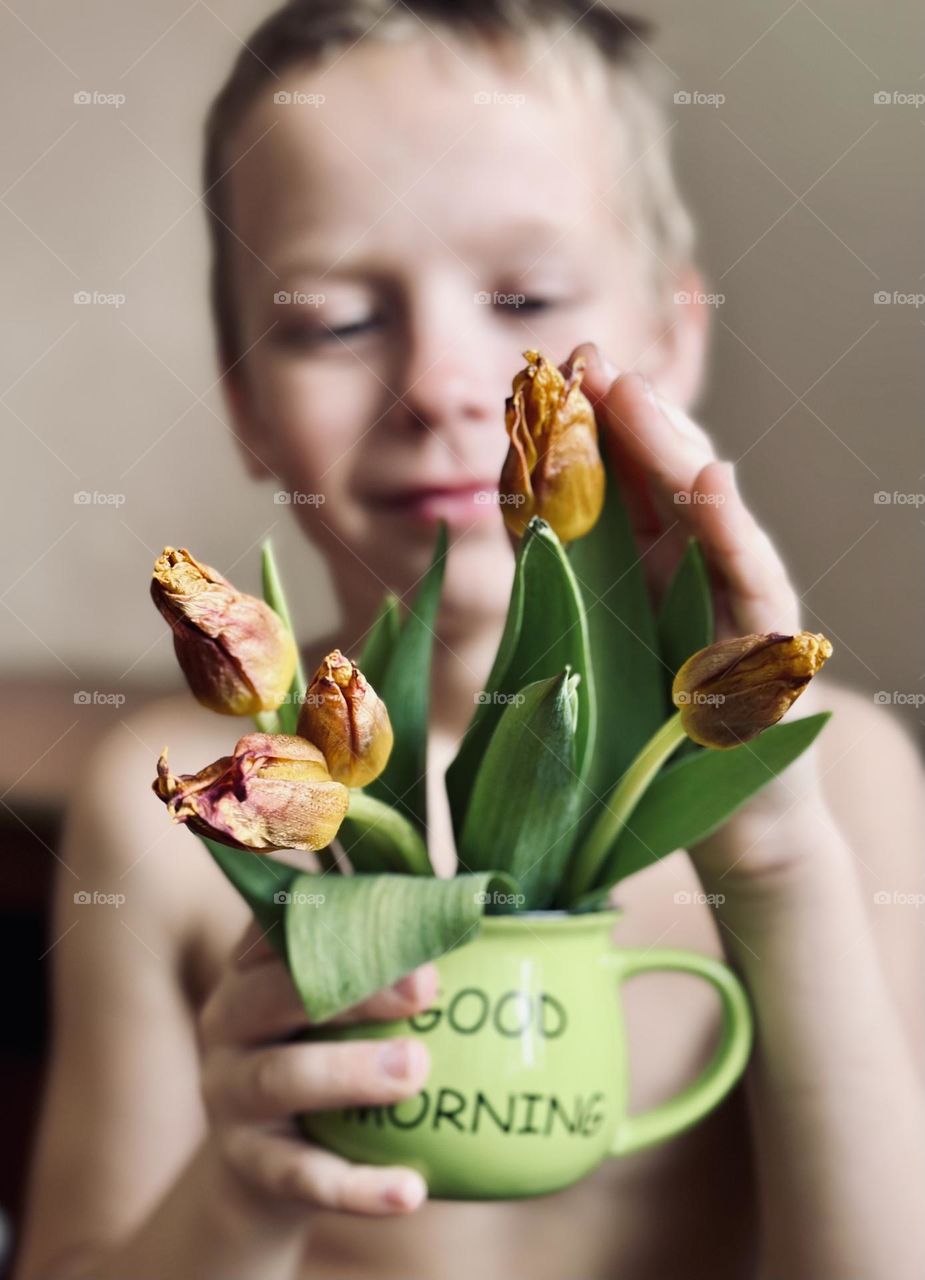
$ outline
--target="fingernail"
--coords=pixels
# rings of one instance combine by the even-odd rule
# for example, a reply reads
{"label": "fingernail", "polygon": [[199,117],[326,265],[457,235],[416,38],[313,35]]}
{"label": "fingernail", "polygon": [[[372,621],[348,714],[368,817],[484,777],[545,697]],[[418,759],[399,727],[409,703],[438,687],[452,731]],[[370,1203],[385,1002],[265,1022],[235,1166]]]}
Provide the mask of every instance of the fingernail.
{"label": "fingernail", "polygon": [[385,1204],[391,1207],[406,1209],[416,1208],[423,1200],[426,1194],[426,1187],[422,1179],[412,1176],[407,1176],[392,1182],[382,1193],[382,1199]]}
{"label": "fingernail", "polygon": [[411,1040],[392,1040],[380,1054],[379,1063],[381,1070],[388,1076],[400,1079],[406,1079],[416,1074],[422,1055],[425,1051],[422,1046]]}

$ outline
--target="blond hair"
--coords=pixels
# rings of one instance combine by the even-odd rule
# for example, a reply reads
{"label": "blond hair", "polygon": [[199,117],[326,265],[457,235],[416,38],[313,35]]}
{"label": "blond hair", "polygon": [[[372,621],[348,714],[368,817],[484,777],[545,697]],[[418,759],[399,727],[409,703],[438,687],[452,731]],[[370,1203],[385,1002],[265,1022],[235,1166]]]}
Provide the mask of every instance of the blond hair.
{"label": "blond hair", "polygon": [[693,248],[693,225],[674,180],[667,138],[664,80],[652,60],[642,57],[654,27],[596,0],[589,9],[585,0],[389,0],[289,0],[266,19],[248,39],[209,111],[205,132],[204,185],[211,249],[211,304],[222,365],[226,368],[241,356],[232,286],[230,213],[226,179],[235,132],[262,93],[290,69],[327,64],[362,39],[394,42],[426,32],[494,46],[507,41],[536,51],[545,84],[563,86],[578,66],[582,86],[606,94],[637,153],[627,166],[621,193],[621,216],[650,252],[649,269],[655,275],[674,272],[689,261]]}

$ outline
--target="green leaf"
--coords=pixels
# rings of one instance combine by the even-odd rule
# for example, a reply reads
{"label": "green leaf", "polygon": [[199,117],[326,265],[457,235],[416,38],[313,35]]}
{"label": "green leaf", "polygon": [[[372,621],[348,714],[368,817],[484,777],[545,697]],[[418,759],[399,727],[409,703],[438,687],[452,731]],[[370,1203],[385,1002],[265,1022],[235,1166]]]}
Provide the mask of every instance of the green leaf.
{"label": "green leaf", "polygon": [[[712,593],[706,563],[698,539],[691,538],[665,594],[658,617],[657,625],[660,654],[665,665],[664,676],[667,700],[671,701],[671,687],[675,673],[692,654],[714,642],[715,629]],[[676,760],[685,755],[698,753],[704,749],[688,738],[678,750]]]}
{"label": "green leaf", "polygon": [[283,925],[287,898],[294,881],[302,872],[265,855],[224,845],[209,838],[200,836],[202,841],[223,873],[248,905],[268,940],[280,954],[285,955],[285,942]]}
{"label": "green leaf", "polygon": [[[276,612],[295,639],[291,618],[274,554],[271,540],[267,539],[262,545],[262,580],[264,601]],[[287,698],[277,710],[280,733],[295,734],[302,700],[306,691],[307,683],[301,660],[299,655],[293,680]]]}
{"label": "green leaf", "polygon": [[691,538],[664,597],[659,614],[657,628],[661,655],[667,669],[665,673],[669,698],[671,683],[676,672],[693,653],[714,642],[714,621],[711,589],[706,565],[702,550],[697,539]]}
{"label": "green leaf", "polygon": [[399,602],[396,596],[389,594],[384,600],[376,619],[367,635],[358,664],[365,677],[378,693],[399,636],[401,627],[399,607]]}
{"label": "green leaf", "polygon": [[529,524],[520,545],[506,622],[490,675],[457,754],[446,774],[446,785],[457,843],[461,836],[476,779],[492,737],[510,701],[526,684],[558,676],[566,666],[582,677],[577,689],[578,719],[575,740],[575,770],[580,774],[589,767],[595,741],[595,680],[581,594],[570,565],[557,536],[546,522],[534,517]]}
{"label": "green leaf", "polygon": [[605,502],[601,517],[590,533],[570,545],[569,555],[585,604],[595,686],[597,725],[595,744],[586,779],[589,789],[585,798],[594,797],[582,818],[580,828],[582,837],[592,826],[607,794],[640,750],[667,717],[670,707],[665,694],[664,672],[653,613],[637,545],[609,462]]}
{"label": "green leaf", "polygon": [[501,896],[500,907],[510,909],[503,900],[516,894],[518,885],[506,876],[488,872],[447,878],[394,875],[358,875],[320,880],[317,876],[302,874],[295,880],[286,914],[286,945],[290,972],[312,1022],[324,1021],[393,982],[420,965],[477,937],[483,914],[494,905],[492,895]]}
{"label": "green leaf", "polygon": [[751,742],[728,750],[706,749],[665,768],[646,790],[608,855],[593,891],[575,905],[581,907],[595,904],[614,884],[677,849],[687,848],[713,833],[743,804],[782,771],[811,745],[832,713],[824,712],[771,727]]}
{"label": "green leaf", "polygon": [[577,675],[566,673],[525,686],[504,710],[477,774],[458,845],[459,865],[470,872],[498,868],[516,878],[526,898],[526,909],[544,909],[552,903],[571,849],[575,820],[584,789],[576,768],[576,726],[579,716],[576,689]]}
{"label": "green leaf", "polygon": [[349,811],[338,832],[338,839],[355,872],[362,873],[390,872],[417,875],[434,875],[433,870],[424,841],[416,828],[396,810],[360,790],[352,790]]}
{"label": "green leaf", "polygon": [[394,744],[386,770],[366,788],[370,794],[401,811],[426,837],[426,765],[431,663],[435,628],[440,599],[448,541],[446,522],[441,523],[432,561],[410,606],[377,691],[386,703],[394,733]]}

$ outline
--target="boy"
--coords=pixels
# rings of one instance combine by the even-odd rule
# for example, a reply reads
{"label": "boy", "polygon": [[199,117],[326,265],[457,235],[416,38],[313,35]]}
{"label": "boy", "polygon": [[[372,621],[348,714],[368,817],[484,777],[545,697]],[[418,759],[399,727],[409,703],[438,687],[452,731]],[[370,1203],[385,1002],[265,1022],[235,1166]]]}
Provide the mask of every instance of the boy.
{"label": "boy", "polygon": [[[79,786],[63,856],[85,887],[126,895],[120,915],[77,928],[69,877],[62,877],[57,914],[55,1048],[19,1280],[228,1280],[312,1278],[601,1277],[917,1277],[923,1272],[922,973],[914,920],[871,907],[876,889],[915,889],[922,771],[905,736],[866,701],[824,681],[801,701],[799,715],[825,705],[836,713],[813,758],[803,758],[713,838],[621,884],[620,944],[683,946],[728,957],[749,985],[759,1033],[746,1088],[685,1137],[600,1170],[555,1198],[509,1203],[431,1203],[413,1170],[355,1167],[296,1138],[289,1118],[298,1111],[412,1096],[427,1079],[426,1052],[412,1042],[306,1045],[286,1041],[306,1019],[284,971],[221,876],[147,791],[158,751],[169,739],[174,766],[189,771],[227,751],[229,724],[171,699],[136,716],[98,750]],[[441,782],[490,665],[506,607],[512,560],[493,492],[506,446],[500,411],[525,347],[589,361],[585,384],[621,476],[656,593],[690,532],[700,537],[712,565],[721,635],[799,628],[798,600],[769,538],[757,527],[705,433],[683,411],[697,396],[705,350],[704,308],[669,303],[678,289],[697,296],[689,223],[672,185],[655,97],[634,57],[645,31],[602,6],[551,0],[343,0],[290,3],[253,36],[210,116],[206,167],[220,359],[234,428],[250,472],[304,496],[292,509],[328,558],[344,620],[307,658],[359,644],[386,587],[407,593],[425,567],[439,517],[453,532],[435,659],[430,770],[433,858],[442,875],[455,865]],[[665,976],[626,990],[636,1109],[692,1079],[716,1029],[710,1000]],[[427,966],[346,1016],[405,1017],[434,999],[435,971]]]}

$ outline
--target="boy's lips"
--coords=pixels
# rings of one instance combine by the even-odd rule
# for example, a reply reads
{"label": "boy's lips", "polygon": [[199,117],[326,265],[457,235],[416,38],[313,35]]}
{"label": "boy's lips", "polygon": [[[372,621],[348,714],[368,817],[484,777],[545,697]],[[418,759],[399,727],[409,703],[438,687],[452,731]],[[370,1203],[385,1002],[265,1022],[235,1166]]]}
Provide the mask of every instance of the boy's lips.
{"label": "boy's lips", "polygon": [[368,502],[378,509],[419,523],[432,524],[442,519],[453,525],[465,525],[489,516],[497,517],[497,479],[479,481],[468,481],[461,484],[433,484],[405,487],[401,489],[369,495]]}

